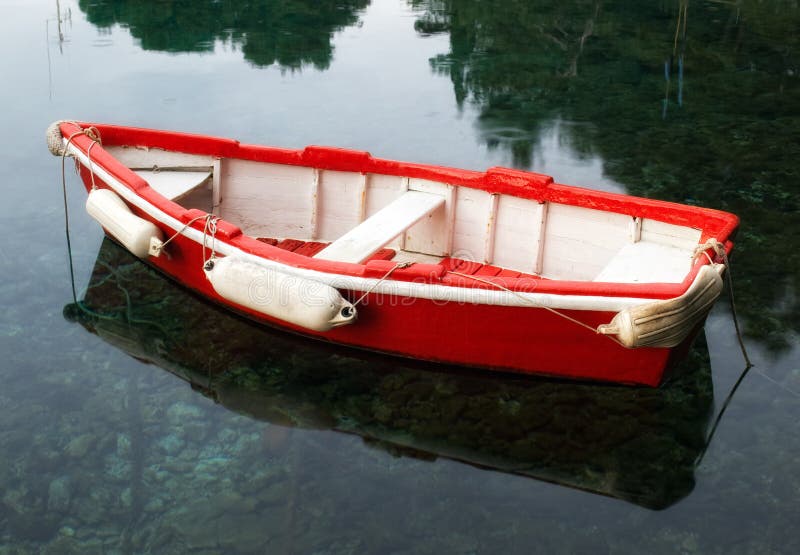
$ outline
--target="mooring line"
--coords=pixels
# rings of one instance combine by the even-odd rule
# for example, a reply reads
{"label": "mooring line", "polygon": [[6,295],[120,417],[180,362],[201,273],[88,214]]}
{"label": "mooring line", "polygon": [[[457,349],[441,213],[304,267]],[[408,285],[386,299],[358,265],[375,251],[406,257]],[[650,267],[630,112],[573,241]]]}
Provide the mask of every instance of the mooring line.
{"label": "mooring line", "polygon": [[621,342],[611,335],[602,334],[596,329],[587,324],[569,316],[556,309],[536,303],[525,297],[518,292],[510,289],[504,286],[486,279],[483,279],[473,275],[452,271],[447,272],[460,277],[468,278],[495,287],[500,290],[507,292],[515,296],[532,307],[546,310],[588,330],[597,335],[601,335],[618,344],[624,346]]}

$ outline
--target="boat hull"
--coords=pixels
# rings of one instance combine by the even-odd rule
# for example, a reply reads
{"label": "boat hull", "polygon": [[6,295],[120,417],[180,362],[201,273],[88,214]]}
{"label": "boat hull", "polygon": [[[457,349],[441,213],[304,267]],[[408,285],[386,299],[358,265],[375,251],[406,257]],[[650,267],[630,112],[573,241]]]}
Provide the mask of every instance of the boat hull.
{"label": "boat hull", "polygon": [[[454,271],[445,277],[424,274],[446,269],[441,265],[418,264],[419,280],[398,277],[404,270],[399,270],[384,284],[390,273],[400,267],[391,262],[381,265],[314,262],[310,265],[279,253],[264,257],[261,243],[245,237],[239,228],[222,221],[211,238],[198,219],[211,217],[197,210],[187,210],[157,195],[98,146],[95,158],[89,159],[89,139],[79,137],[82,147],[65,139],[65,148],[77,157],[79,172],[87,190],[108,188],[120,195],[136,217],[155,226],[170,246],[158,256],[143,256],[145,261],[182,285],[208,299],[259,322],[335,344],[409,358],[507,372],[553,376],[563,378],[658,386],[669,369],[688,349],[705,319],[707,312],[694,319],[683,339],[668,347],[625,348],[616,337],[596,332],[614,319],[624,302],[633,303],[671,299],[684,284],[638,284],[643,286],[531,279],[530,290],[510,290],[490,282],[479,283]],[[244,259],[306,278],[325,280],[339,291],[345,303],[356,305],[358,316],[352,324],[317,330],[274,317],[274,312],[255,310],[252,304],[235,302],[237,297],[223,296],[212,284],[205,270],[211,244],[221,256],[242,255]],[[203,138],[176,135],[175,140],[189,141],[187,145],[208,150]],[[602,200],[610,206],[622,202],[610,197]],[[734,218],[723,222],[731,229],[736,228]],[[373,288],[368,284],[385,285],[390,283],[398,286]],[[539,295],[537,303],[531,302],[529,293]],[[452,298],[441,297],[443,293],[455,292]],[[254,158],[262,155],[256,150],[250,153]]]}
{"label": "boat hull", "polygon": [[[182,285],[202,296],[260,323],[288,330],[315,339],[390,355],[497,371],[551,376],[563,378],[656,386],[662,382],[665,374],[690,346],[696,331],[675,348],[625,348],[612,338],[581,327],[565,316],[594,328],[613,319],[615,312],[574,310],[553,312],[545,309],[522,306],[498,306],[460,302],[446,302],[396,294],[368,293],[358,305],[358,319],[355,324],[318,332],[277,319],[230,301],[216,292],[203,271],[203,245],[178,234],[170,244],[170,256],[148,257],[145,261]],[[341,290],[343,297],[354,303],[363,293],[359,291]],[[81,174],[88,193],[92,187],[92,177],[82,166]],[[142,211],[138,216],[159,225],[158,221]],[[94,185],[108,186],[95,176]],[[173,230],[164,230],[167,237]]]}

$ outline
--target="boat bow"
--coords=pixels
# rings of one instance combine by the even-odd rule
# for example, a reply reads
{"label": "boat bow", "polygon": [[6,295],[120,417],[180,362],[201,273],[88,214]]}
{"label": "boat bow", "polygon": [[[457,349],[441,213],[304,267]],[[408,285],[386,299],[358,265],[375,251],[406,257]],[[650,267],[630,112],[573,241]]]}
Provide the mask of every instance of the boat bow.
{"label": "boat bow", "polygon": [[672,299],[655,301],[619,311],[609,324],[598,326],[598,333],[615,337],[623,345],[628,348],[643,347],[676,347],[699,325],[704,321],[713,304],[719,296],[723,288],[722,274],[726,268],[724,264],[705,265],[700,269],[693,283],[683,295]]}

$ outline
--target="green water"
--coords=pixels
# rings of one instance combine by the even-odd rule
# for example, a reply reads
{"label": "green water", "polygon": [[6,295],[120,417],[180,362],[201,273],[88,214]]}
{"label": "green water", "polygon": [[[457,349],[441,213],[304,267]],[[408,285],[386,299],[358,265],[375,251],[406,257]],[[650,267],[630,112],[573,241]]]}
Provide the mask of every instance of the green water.
{"label": "green water", "polygon": [[[521,553],[797,553],[800,549],[800,342],[798,338],[800,92],[800,6],[790,1],[687,2],[425,1],[381,0],[140,1],[0,0],[2,144],[0,242],[0,554],[255,553]],[[43,131],[52,120],[69,118],[190,131],[290,147],[325,144],[368,150],[377,156],[477,169],[501,165],[544,171],[562,182],[729,210],[742,217],[733,264],[737,309],[753,367],[734,396],[710,444],[705,442],[724,399],[744,368],[728,304],[720,302],[675,379],[656,390],[489,376],[324,348],[230,317],[166,281],[106,240],[81,207],[86,196],[72,170],[67,172],[76,286],[87,311],[74,307],[65,245],[60,165],[45,149]]]}

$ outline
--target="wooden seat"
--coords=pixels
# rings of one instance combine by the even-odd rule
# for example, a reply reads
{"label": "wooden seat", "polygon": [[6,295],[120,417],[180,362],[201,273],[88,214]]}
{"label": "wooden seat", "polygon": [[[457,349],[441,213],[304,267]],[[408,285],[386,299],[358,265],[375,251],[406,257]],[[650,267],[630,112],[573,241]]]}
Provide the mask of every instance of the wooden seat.
{"label": "wooden seat", "polygon": [[644,241],[624,245],[592,281],[599,282],[630,283],[678,283],[682,282],[691,268],[692,260],[692,255],[684,249]]}
{"label": "wooden seat", "polygon": [[356,263],[361,263],[407,229],[423,218],[444,205],[445,198],[439,195],[418,191],[407,191],[401,196],[332,243],[313,257],[319,259]]}
{"label": "wooden seat", "polygon": [[155,190],[160,194],[170,200],[177,200],[183,197],[207,181],[212,174],[211,168],[195,168],[177,171],[170,169],[148,170],[135,169],[134,172],[141,177]]}

